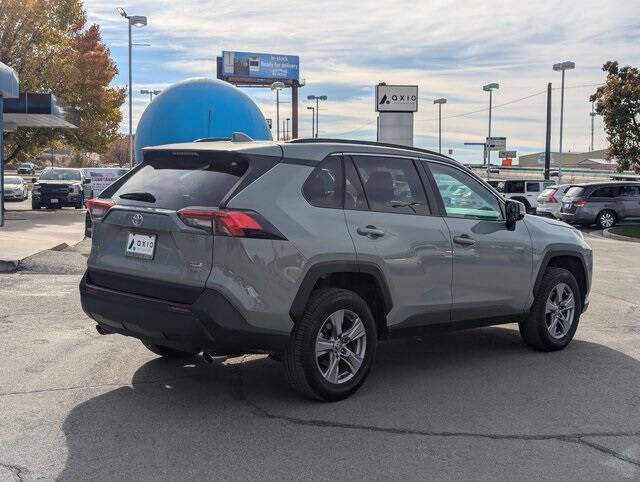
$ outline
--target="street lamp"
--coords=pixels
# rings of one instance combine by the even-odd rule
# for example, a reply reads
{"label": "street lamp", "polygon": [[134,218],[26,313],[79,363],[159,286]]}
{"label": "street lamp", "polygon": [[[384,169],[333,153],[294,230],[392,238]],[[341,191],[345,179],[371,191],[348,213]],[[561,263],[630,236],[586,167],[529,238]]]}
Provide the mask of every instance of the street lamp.
{"label": "street lamp", "polygon": [[434,104],[438,104],[439,118],[439,153],[441,153],[441,106],[447,102],[447,98],[438,98],[440,99],[435,99],[433,102]]}
{"label": "street lamp", "polygon": [[313,138],[315,134],[315,107],[311,106],[308,106],[307,109],[312,111],[312,135],[311,137]]}
{"label": "street lamp", "polygon": [[561,90],[560,115],[560,130],[559,145],[559,149],[558,182],[561,178],[562,154],[563,126],[563,113],[564,95],[565,73],[566,70],[571,70],[575,69],[575,63],[571,61],[564,61],[564,62],[553,64],[553,70],[562,72]]}
{"label": "street lamp", "polygon": [[492,108],[492,94],[493,90],[499,90],[499,83],[491,83],[483,86],[483,90],[489,92],[489,114],[488,137],[485,149],[486,149],[487,153],[487,172],[490,172],[490,156],[491,148],[490,150],[491,132]]}
{"label": "street lamp", "polygon": [[289,124],[290,118],[286,118],[286,123],[285,136],[285,140],[288,140],[289,136]]}
{"label": "street lamp", "polygon": [[316,102],[315,113],[316,118],[315,127],[316,132],[315,133],[315,137],[318,138],[319,126],[319,102],[320,100],[324,101],[328,100],[326,95],[317,96],[313,95],[310,95],[306,98],[309,100],[315,100]]}
{"label": "street lamp", "polygon": [[130,165],[132,168],[134,164],[133,147],[132,114],[132,38],[131,27],[134,26],[140,28],[147,25],[147,16],[129,16],[122,7],[118,7],[117,10],[120,15],[128,20],[128,54],[129,96],[129,155]]}
{"label": "street lamp", "polygon": [[279,116],[279,91],[285,87],[285,83],[278,81],[271,84],[271,90],[276,92],[277,110],[276,122],[277,132],[277,140],[280,140],[280,136],[279,131],[280,133]]}
{"label": "street lamp", "polygon": [[157,95],[160,94],[161,90],[157,90],[141,89],[140,92],[140,94],[149,94],[150,102],[152,101],[153,95]]}

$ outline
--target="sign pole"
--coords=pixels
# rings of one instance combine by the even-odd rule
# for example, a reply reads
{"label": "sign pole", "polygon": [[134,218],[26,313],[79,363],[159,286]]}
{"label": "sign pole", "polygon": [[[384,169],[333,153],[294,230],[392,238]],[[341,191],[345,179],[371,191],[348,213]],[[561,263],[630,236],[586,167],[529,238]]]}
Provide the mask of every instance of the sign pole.
{"label": "sign pole", "polygon": [[298,87],[297,83],[293,83],[292,88],[291,86],[292,92],[292,118],[291,116],[292,121],[291,134],[292,138],[298,138]]}
{"label": "sign pole", "polygon": [[0,92],[0,227],[4,227],[4,134],[3,111],[3,101],[4,103],[2,92]]}

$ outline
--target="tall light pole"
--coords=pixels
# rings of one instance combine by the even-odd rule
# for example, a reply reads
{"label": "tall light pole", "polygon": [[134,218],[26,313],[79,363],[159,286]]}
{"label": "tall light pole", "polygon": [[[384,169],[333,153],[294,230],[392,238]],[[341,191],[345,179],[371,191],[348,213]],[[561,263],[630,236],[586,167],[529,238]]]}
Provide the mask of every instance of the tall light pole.
{"label": "tall light pole", "polygon": [[141,89],[140,92],[140,94],[149,94],[150,103],[152,101],[153,95],[157,95],[160,94],[161,90],[157,90]]}
{"label": "tall light pole", "polygon": [[318,96],[314,95],[310,95],[306,98],[309,100],[315,100],[316,102],[315,113],[316,118],[315,127],[316,131],[315,133],[315,137],[318,138],[318,134],[319,130],[318,128],[319,124],[319,100],[326,101],[328,96],[324,95]]}
{"label": "tall light pole", "polygon": [[285,136],[285,140],[288,140],[289,138],[289,124],[290,118],[286,118],[286,123]]}
{"label": "tall light pole", "polygon": [[285,87],[285,83],[278,81],[271,84],[271,90],[276,92],[276,99],[277,113],[276,118],[277,136],[277,140],[280,140],[280,135],[279,112],[279,91]]}
{"label": "tall light pole", "polygon": [[130,167],[134,166],[133,146],[132,113],[132,30],[132,26],[141,28],[147,25],[147,16],[129,16],[122,7],[117,8],[118,13],[128,21],[128,54],[129,98],[129,153]]}
{"label": "tall light pole", "polygon": [[594,111],[594,102],[592,102],[592,109],[590,114],[591,120],[591,140],[590,151],[593,152],[594,150],[594,119],[596,115]]}
{"label": "tall light pole", "polygon": [[558,181],[562,180],[561,179],[562,161],[562,154],[563,150],[562,146],[563,136],[563,116],[564,94],[565,75],[565,71],[575,69],[575,63],[571,61],[565,61],[553,65],[553,71],[561,71],[562,75],[561,85],[560,116],[560,126],[559,149]]}
{"label": "tall light pole", "polygon": [[312,111],[312,135],[311,137],[313,138],[315,134],[315,107],[311,106],[308,106],[307,109]]}
{"label": "tall light pole", "polygon": [[447,102],[447,98],[438,98],[440,99],[436,99],[432,102],[435,104],[438,104],[439,120],[439,145],[438,143],[439,148],[438,152],[441,153],[441,106]]}
{"label": "tall light pole", "polygon": [[485,149],[486,149],[487,153],[487,173],[490,174],[490,154],[491,150],[490,146],[491,136],[491,131],[492,109],[492,92],[499,89],[499,83],[491,83],[483,86],[483,90],[489,92],[489,114],[488,137]]}

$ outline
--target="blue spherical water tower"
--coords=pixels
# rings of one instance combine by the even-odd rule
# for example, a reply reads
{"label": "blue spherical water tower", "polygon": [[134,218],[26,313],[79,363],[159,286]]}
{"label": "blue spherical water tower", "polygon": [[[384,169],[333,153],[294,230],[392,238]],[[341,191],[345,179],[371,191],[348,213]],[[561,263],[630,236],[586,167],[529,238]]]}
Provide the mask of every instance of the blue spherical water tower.
{"label": "blue spherical water tower", "polygon": [[271,140],[272,136],[262,113],[250,97],[235,86],[221,80],[204,78],[194,78],[179,82],[166,89],[147,106],[138,124],[135,137],[135,156],[137,163],[143,162],[142,147],[179,142],[189,142],[199,138],[214,137],[230,138],[233,132],[242,132],[257,140]]}

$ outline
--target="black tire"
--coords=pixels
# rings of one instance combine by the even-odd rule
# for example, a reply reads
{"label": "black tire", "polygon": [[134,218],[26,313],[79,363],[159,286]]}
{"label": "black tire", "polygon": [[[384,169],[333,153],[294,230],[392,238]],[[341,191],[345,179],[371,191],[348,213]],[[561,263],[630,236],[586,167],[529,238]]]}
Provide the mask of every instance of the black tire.
{"label": "black tire", "polygon": [[[520,334],[528,346],[543,351],[554,351],[559,350],[567,346],[573,338],[579,323],[579,319],[582,311],[582,295],[576,279],[571,272],[562,268],[548,267],[544,274],[537,292],[533,306],[526,320],[519,323]],[[575,307],[571,326],[561,338],[554,338],[547,327],[547,317],[546,310],[547,300],[552,290],[561,283],[568,285],[572,291]]]}
{"label": "black tire", "polygon": [[172,359],[183,359],[190,358],[198,354],[200,352],[191,352],[183,351],[171,348],[166,346],[155,344],[145,341],[141,340],[142,344],[148,349],[152,352],[165,358]]}
{"label": "black tire", "polygon": [[606,229],[615,226],[617,220],[617,216],[615,212],[611,210],[603,210],[597,215],[596,220],[596,224],[602,229]]}
{"label": "black tire", "polygon": [[33,197],[32,199],[32,210],[39,210],[41,207],[40,203],[37,203],[33,201]]}
{"label": "black tire", "polygon": [[[294,391],[306,398],[324,401],[335,401],[347,398],[357,390],[365,380],[374,362],[377,345],[377,332],[373,315],[367,303],[357,294],[349,290],[333,288],[323,288],[313,292],[307,304],[303,317],[295,325],[287,348],[284,354],[283,361],[286,378]],[[316,359],[316,337],[330,315],[339,310],[349,310],[359,318],[365,328],[366,346],[360,367],[350,379],[341,383],[331,383],[322,375]]]}

